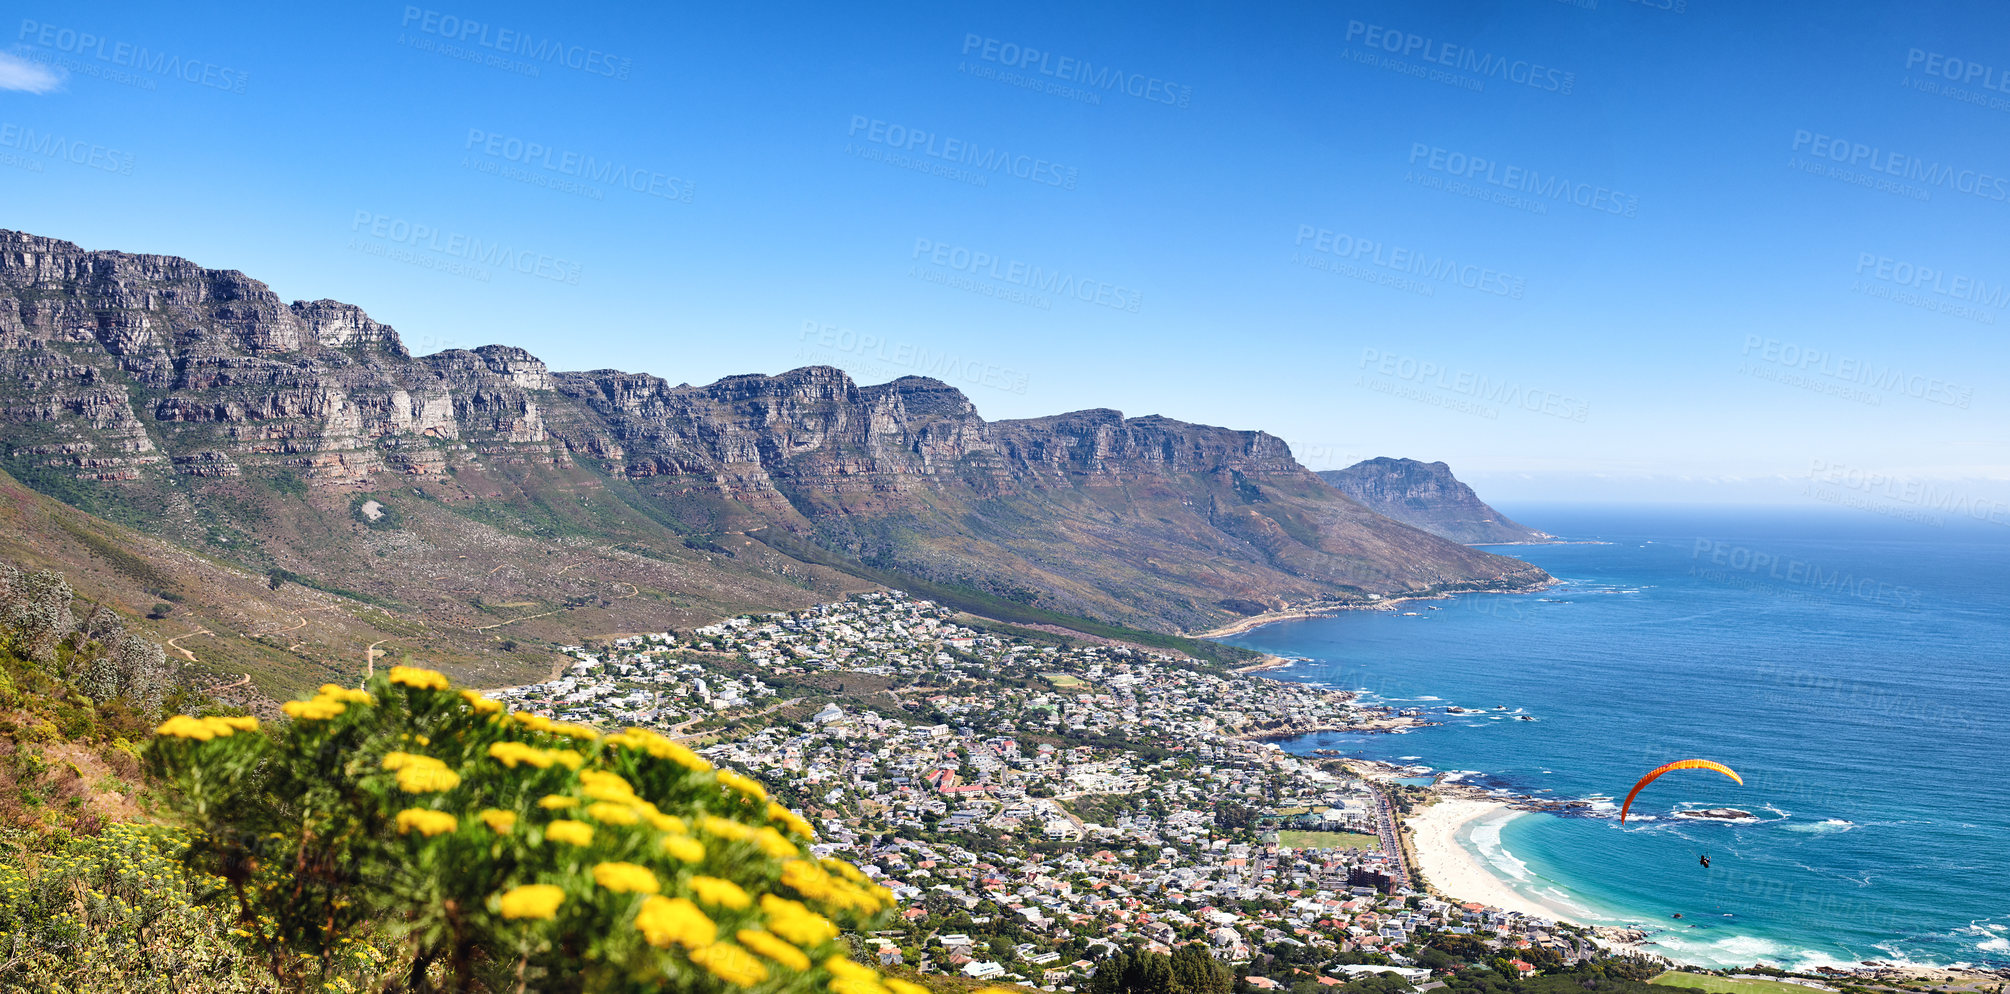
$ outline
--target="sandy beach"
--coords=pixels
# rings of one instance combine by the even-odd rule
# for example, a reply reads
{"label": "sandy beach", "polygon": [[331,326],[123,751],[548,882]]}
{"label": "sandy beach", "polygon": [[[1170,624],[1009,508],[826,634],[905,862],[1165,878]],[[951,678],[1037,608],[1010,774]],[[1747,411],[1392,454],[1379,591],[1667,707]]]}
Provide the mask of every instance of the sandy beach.
{"label": "sandy beach", "polygon": [[1476,902],[1537,917],[1569,921],[1553,910],[1523,896],[1511,889],[1454,837],[1468,823],[1510,811],[1507,804],[1489,800],[1446,797],[1404,820],[1413,830],[1412,840],[1418,868],[1435,891],[1463,902]]}

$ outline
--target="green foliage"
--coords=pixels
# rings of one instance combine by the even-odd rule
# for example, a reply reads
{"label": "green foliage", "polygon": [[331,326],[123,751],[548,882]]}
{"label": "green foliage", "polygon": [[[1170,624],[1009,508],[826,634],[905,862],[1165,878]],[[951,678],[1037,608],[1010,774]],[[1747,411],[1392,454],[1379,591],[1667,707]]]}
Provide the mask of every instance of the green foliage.
{"label": "green foliage", "polygon": [[[743,776],[720,770],[657,733],[634,729],[607,736],[533,715],[512,714],[470,692],[453,692],[435,672],[394,666],[363,691],[326,686],[314,700],[286,705],[293,722],[274,732],[246,719],[171,719],[148,751],[149,765],[171,785],[171,804],[190,828],[190,871],[221,880],[236,921],[271,976],[285,990],[320,991],[326,983],[405,990],[657,991],[662,990],[920,994],[845,959],[837,926],[872,927],[891,897],[848,865],[806,856],[810,827]],[[389,951],[381,962],[344,953],[357,944]]]}
{"label": "green foliage", "polygon": [[[388,531],[397,530],[404,527],[403,516],[395,505],[379,498],[389,495],[377,494],[358,494],[351,501],[351,515],[355,521],[374,531]],[[374,503],[374,516],[366,510],[366,506]]]}
{"label": "green foliage", "polygon": [[[174,857],[187,845],[184,835],[151,825],[121,824],[93,837],[77,838],[52,853],[26,854],[0,863],[0,985],[0,990],[28,992],[117,992],[137,994],[246,994],[263,987],[243,975],[243,945],[227,933],[228,924],[192,899],[198,888]],[[18,832],[6,841],[18,847]]]}
{"label": "green foliage", "polygon": [[1123,951],[1098,966],[1088,986],[1089,994],[1230,994],[1234,987],[1234,975],[1201,946],[1186,945],[1178,948],[1171,956],[1144,950]]}
{"label": "green foliage", "polygon": [[289,471],[279,471],[272,474],[266,478],[266,483],[275,493],[294,498],[304,498],[308,492],[308,484],[301,476]]}

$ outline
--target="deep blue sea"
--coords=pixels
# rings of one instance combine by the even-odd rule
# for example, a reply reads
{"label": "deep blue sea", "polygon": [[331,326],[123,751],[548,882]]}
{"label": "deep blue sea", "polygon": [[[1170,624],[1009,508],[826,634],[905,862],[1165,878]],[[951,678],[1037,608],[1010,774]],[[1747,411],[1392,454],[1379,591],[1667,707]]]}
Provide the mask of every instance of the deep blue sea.
{"label": "deep blue sea", "polygon": [[[1467,781],[1548,799],[1622,798],[1640,774],[1668,760],[1710,757],[1739,771],[1743,787],[1710,771],[1671,772],[1643,791],[1623,829],[1611,803],[1588,815],[1528,814],[1474,827],[1467,841],[1516,889],[1582,921],[1646,926],[1662,954],[1705,966],[1808,966],[1866,961],[2010,965],[2010,595],[2010,527],[1904,524],[1861,513],[1519,506],[1508,513],[1525,524],[1590,544],[1494,548],[1541,566],[1562,582],[1534,595],[1475,595],[1268,625],[1229,641],[1305,661],[1271,675],[1361,691],[1368,699],[1424,709],[1441,724],[1401,735],[1313,735],[1286,745],[1295,752],[1334,748],[1353,756],[1475,773]],[[1676,818],[1677,810],[1733,806],[1756,816],[1743,824]],[[1485,714],[1447,714],[1453,704]]]}

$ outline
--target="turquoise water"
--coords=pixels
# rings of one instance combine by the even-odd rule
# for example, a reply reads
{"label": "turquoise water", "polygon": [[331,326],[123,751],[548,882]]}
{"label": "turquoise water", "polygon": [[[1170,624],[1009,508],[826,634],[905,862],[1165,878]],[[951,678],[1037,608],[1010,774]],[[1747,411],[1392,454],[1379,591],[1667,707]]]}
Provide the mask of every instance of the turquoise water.
{"label": "turquoise water", "polygon": [[[1699,965],[1810,965],[1871,961],[2010,966],[2010,725],[2010,529],[1989,525],[1929,527],[1854,515],[1515,508],[1515,518],[1553,533],[1606,543],[1496,549],[1540,565],[1563,582],[1538,594],[1473,596],[1269,625],[1230,641],[1306,661],[1272,675],[1356,690],[1396,706],[1422,708],[1438,725],[1402,735],[1316,734],[1287,745],[1475,774],[1467,782],[1547,799],[1622,798],[1640,773],[1671,759],[1711,757],[1741,772],[1745,786],[1704,770],[1670,773],[1643,792],[1623,829],[1611,802],[1580,814],[1531,814],[1474,826],[1470,843],[1512,887],[1582,921],[1647,926],[1662,953]],[[1739,824],[1676,818],[1677,810],[1731,806],[1754,815]]]}

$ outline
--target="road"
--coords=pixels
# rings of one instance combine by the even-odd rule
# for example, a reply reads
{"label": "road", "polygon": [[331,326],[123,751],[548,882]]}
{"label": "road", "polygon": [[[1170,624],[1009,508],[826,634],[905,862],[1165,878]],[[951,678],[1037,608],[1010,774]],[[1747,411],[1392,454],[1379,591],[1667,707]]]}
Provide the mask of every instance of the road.
{"label": "road", "polygon": [[189,650],[176,644],[182,639],[204,635],[213,635],[217,634],[205,628],[171,638],[165,643],[166,647],[180,654],[188,662],[198,662],[197,657]]}
{"label": "road", "polygon": [[369,680],[374,674],[374,659],[379,653],[376,647],[392,639],[383,639],[369,645],[366,650],[366,664],[365,681]]}
{"label": "road", "polygon": [[1388,795],[1378,788],[1375,792],[1378,814],[1378,832],[1384,852],[1389,855],[1395,878],[1395,886],[1399,888],[1412,887],[1413,883],[1401,834],[1401,826]]}

